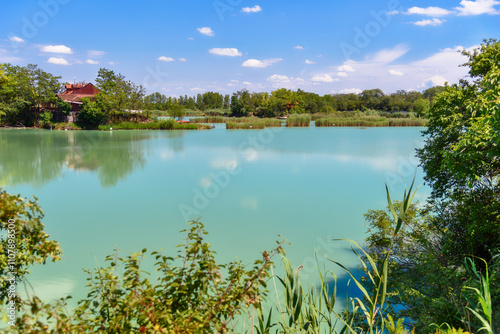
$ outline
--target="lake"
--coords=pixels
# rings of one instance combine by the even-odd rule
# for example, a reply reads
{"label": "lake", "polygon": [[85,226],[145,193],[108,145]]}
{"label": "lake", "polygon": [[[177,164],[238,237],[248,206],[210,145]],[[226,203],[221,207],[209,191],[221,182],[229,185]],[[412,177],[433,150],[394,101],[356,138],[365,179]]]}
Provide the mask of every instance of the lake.
{"label": "lake", "polygon": [[[401,198],[405,183],[410,183],[418,164],[414,149],[424,145],[419,128],[278,128],[262,130],[227,130],[221,125],[212,130],[196,131],[122,131],[100,132],[94,131],[0,130],[0,183],[9,193],[18,193],[25,197],[37,196],[45,214],[44,223],[51,238],[59,241],[64,252],[64,260],[35,268],[28,279],[41,299],[59,298],[68,294],[81,298],[85,295],[86,276],[82,270],[104,264],[104,257],[116,248],[125,254],[146,248],[151,251],[163,248],[165,254],[175,255],[175,246],[183,242],[184,235],[177,233],[187,227],[186,221],[199,217],[209,232],[208,238],[222,263],[239,258],[248,264],[259,257],[262,251],[273,248],[282,235],[291,244],[286,246],[287,255],[294,266],[303,265],[302,275],[305,282],[316,282],[316,251],[321,265],[342,274],[326,257],[336,259],[352,268],[357,267],[347,243],[333,242],[332,238],[348,238],[361,242],[367,236],[363,215],[367,210],[384,208],[386,204],[384,181],[388,184],[394,199]],[[424,200],[430,190],[422,186],[416,196]],[[423,184],[423,175],[420,167],[417,171],[417,184]]]}

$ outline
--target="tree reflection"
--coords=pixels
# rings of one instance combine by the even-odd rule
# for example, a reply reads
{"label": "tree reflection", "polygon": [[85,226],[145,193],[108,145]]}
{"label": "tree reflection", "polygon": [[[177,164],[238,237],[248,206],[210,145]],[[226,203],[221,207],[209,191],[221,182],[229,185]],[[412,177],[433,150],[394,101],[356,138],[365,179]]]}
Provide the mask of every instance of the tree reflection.
{"label": "tree reflection", "polygon": [[98,131],[53,131],[31,130],[0,130],[0,185],[11,185],[28,184],[35,187],[39,187],[63,175],[65,170],[86,171],[96,173],[103,187],[111,187],[122,181],[136,169],[145,167],[150,150],[147,140],[157,137],[167,137],[169,149],[175,152],[183,151],[184,147],[182,137],[184,132],[178,131],[161,132],[131,131],[102,132]]}

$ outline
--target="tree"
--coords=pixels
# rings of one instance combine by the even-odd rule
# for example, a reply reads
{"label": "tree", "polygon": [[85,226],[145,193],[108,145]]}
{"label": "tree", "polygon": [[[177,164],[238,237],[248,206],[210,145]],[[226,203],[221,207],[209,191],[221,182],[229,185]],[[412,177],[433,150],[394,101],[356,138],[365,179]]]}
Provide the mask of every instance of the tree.
{"label": "tree", "polygon": [[361,101],[363,102],[363,106],[368,109],[380,110],[381,105],[382,103],[382,99],[385,95],[381,89],[372,89],[370,90],[364,90],[360,95]]}
{"label": "tree", "polygon": [[245,108],[243,104],[238,97],[238,96],[235,92],[231,97],[231,109],[230,107],[231,112],[230,116],[233,117],[243,117],[248,115],[248,113]]}
{"label": "tree", "polygon": [[491,260],[491,252],[500,245],[500,201],[498,197],[500,190],[498,179],[500,175],[500,148],[498,144],[500,140],[500,114],[498,102],[500,95],[500,43],[492,39],[482,44],[480,48],[471,53],[463,52],[470,58],[467,64],[472,82],[463,80],[458,84],[447,87],[446,91],[437,96],[434,104],[429,113],[430,120],[427,130],[423,132],[427,137],[425,147],[418,151],[426,175],[425,179],[432,187],[432,204],[438,208],[441,227],[450,231],[445,241],[449,248],[450,254],[454,254],[459,261],[465,255],[472,255]]}
{"label": "tree", "polygon": [[[103,105],[102,101],[93,101],[88,98],[82,99],[83,104],[82,108],[78,114],[78,119],[77,121],[82,127],[94,129],[104,122],[108,116]],[[100,95],[101,99],[104,96]],[[98,94],[98,100],[99,98],[99,94]]]}
{"label": "tree", "polygon": [[[470,80],[462,80],[457,84],[447,86],[445,91],[436,96],[432,107],[428,113],[429,121],[428,128],[423,132],[426,137],[425,146],[417,152],[425,173],[425,181],[433,188],[427,206],[434,214],[433,224],[441,233],[439,238],[440,256],[444,268],[455,268],[455,272],[463,269],[465,257],[471,257],[479,268],[485,269],[485,264],[491,265],[500,247],[500,158],[500,121],[500,108],[498,102],[500,98],[500,42],[491,39],[472,52],[463,52],[469,59],[465,65],[469,67]],[[496,293],[492,293],[494,306],[500,303],[500,293],[497,286]]]}
{"label": "tree", "polygon": [[431,106],[433,105],[435,97],[446,90],[446,86],[435,86],[425,90],[423,93],[423,97],[429,100]]}
{"label": "tree", "polygon": [[139,86],[130,81],[126,81],[124,76],[121,74],[116,74],[111,70],[105,68],[101,68],[98,73],[96,80],[97,87],[102,91],[99,93],[106,102],[106,112],[115,111],[113,110],[122,111],[125,109],[137,109],[143,107],[143,99],[145,95],[145,89],[140,84]]}
{"label": "tree", "polygon": [[184,116],[185,112],[183,107],[176,103],[171,106],[168,111],[169,116],[170,116],[175,119],[182,119]]}
{"label": "tree", "polygon": [[14,276],[16,284],[22,281],[25,276],[30,272],[32,266],[36,263],[44,263],[48,260],[57,261],[61,259],[62,252],[59,243],[49,239],[49,235],[44,230],[44,226],[41,221],[44,215],[39,206],[36,197],[32,200],[24,199],[19,196],[9,194],[4,190],[0,188],[0,228],[5,234],[0,237],[0,297],[4,306],[13,298],[9,298],[9,288],[14,281],[10,280]]}
{"label": "tree", "polygon": [[57,99],[55,95],[60,89],[61,85],[59,81],[60,77],[55,76],[42,70],[35,65],[29,64],[25,67],[2,64],[0,67],[2,85],[0,85],[0,112],[3,122],[10,124],[16,124],[20,123],[26,126],[30,126],[35,125],[40,115],[45,109],[48,106],[55,103]]}
{"label": "tree", "polygon": [[429,111],[430,107],[430,103],[428,99],[422,99],[424,98],[416,100],[413,104],[413,111],[418,115],[416,116],[421,117],[423,116]]}

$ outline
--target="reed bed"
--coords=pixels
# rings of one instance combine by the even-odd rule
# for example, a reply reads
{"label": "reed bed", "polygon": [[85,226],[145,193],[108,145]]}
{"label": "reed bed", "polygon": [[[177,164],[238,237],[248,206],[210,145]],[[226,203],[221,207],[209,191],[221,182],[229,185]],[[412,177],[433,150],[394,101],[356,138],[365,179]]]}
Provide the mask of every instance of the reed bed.
{"label": "reed bed", "polygon": [[336,126],[336,119],[329,117],[324,117],[315,120],[315,126],[318,127],[329,127]]}
{"label": "reed bed", "polygon": [[334,126],[345,127],[385,127],[402,126],[406,127],[413,126],[426,126],[428,121],[429,120],[424,119],[408,118],[390,118],[374,116],[367,116],[363,117],[326,117],[320,118],[315,121],[315,127],[330,127]]}
{"label": "reed bed", "polygon": [[311,117],[310,115],[292,115],[286,119],[286,126],[289,127],[310,127]]}
{"label": "reed bed", "polygon": [[266,126],[264,121],[254,121],[253,122],[247,123],[227,122],[226,125],[226,129],[265,129]]}
{"label": "reed bed", "polygon": [[427,126],[428,120],[424,119],[400,118],[389,119],[389,126],[403,126],[407,127],[414,126]]}
{"label": "reed bed", "polygon": [[162,121],[142,123],[128,122],[121,122],[112,124],[104,125],[100,125],[98,129],[101,130],[110,130],[110,128],[114,130],[165,130],[204,129],[209,127],[201,125],[196,124],[184,123],[178,123],[172,120],[162,120]]}
{"label": "reed bed", "polygon": [[225,123],[226,121],[226,119],[222,116],[207,116],[205,117],[200,117],[192,118],[190,119],[190,123]]}
{"label": "reed bed", "polygon": [[281,120],[273,118],[268,118],[260,120],[264,122],[266,127],[282,127],[284,122]]}

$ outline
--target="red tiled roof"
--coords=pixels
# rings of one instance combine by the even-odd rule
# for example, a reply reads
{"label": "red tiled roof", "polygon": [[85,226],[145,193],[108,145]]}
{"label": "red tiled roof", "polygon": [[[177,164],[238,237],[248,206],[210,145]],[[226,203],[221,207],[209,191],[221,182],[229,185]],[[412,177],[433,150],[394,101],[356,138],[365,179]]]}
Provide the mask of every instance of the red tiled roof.
{"label": "red tiled roof", "polygon": [[82,98],[91,98],[100,92],[91,82],[85,85],[81,84],[70,84],[65,86],[66,91],[58,95],[61,99],[67,102],[71,103],[75,103],[79,104],[82,103]]}

